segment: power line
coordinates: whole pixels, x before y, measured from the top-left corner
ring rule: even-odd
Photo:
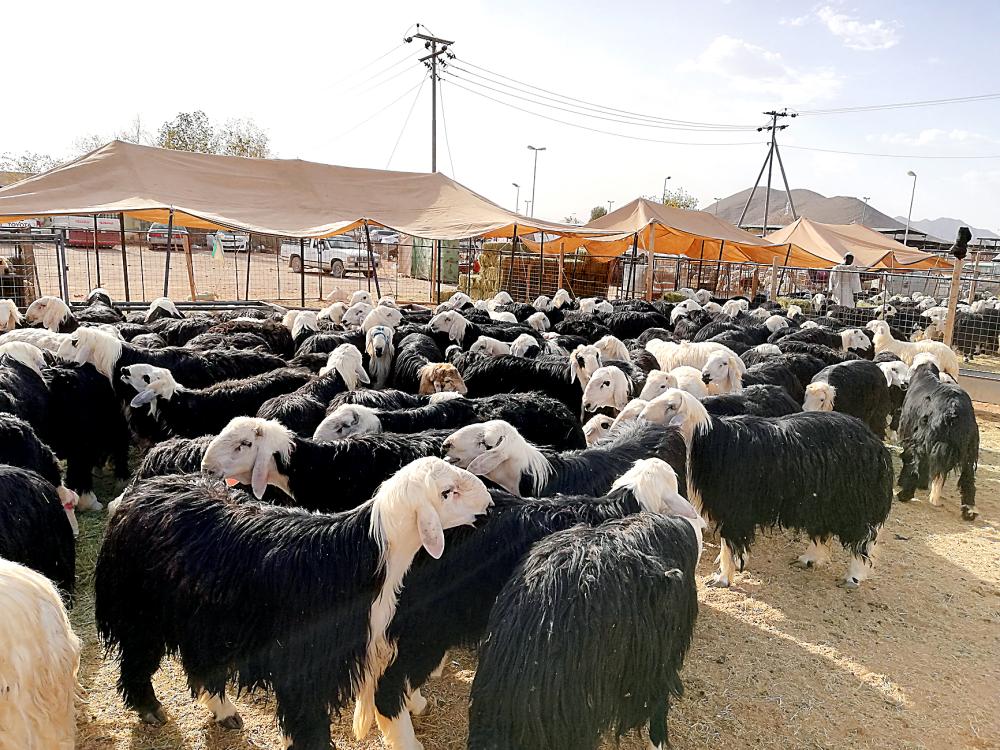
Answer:
[[[479,82],[457,75],[452,71],[451,76],[468,84],[477,86],[496,93],[523,101],[580,116],[638,127],[671,130],[678,130],[700,132],[733,132],[733,128],[706,128],[633,121],[629,119],[623,119],[618,116],[607,116],[583,112],[579,110],[538,101],[501,89],[495,88]],[[456,65],[450,65],[449,70],[459,67]],[[540,97],[556,101],[552,97]],[[747,132],[741,128],[738,132]],[[539,96],[533,94],[529,96]]]
[[[446,146],[452,173],[451,175],[453,179],[457,179],[448,134],[445,111],[445,105],[443,95],[444,88],[442,85],[439,90],[439,94],[441,102],[441,116]]]
[[[817,110],[798,110],[799,115],[824,115],[911,108],[919,107],[938,106],[952,104],[985,101],[1000,99],[1000,93],[993,93],[960,97],[955,97],[883,104],[853,106],[849,107],[823,109]]]
[[[354,76],[362,72],[395,52],[403,47],[404,43],[402,42],[397,45],[386,52],[358,68],[354,70],[330,85],[337,87],[349,80]]]
[[[721,123],[711,123],[673,119],[644,114],[603,105],[597,104],[573,97],[568,96],[512,78],[477,65],[461,57],[460,62],[489,74],[494,77],[513,82],[560,98],[569,102],[573,102],[595,109],[595,111],[602,110],[612,113],[680,125],[699,126],[708,128],[741,129],[752,130],[757,128],[753,125],[740,125]]]
[[[1000,159],[1000,154],[986,155],[931,155],[897,154],[865,152],[831,149],[816,147],[798,146],[785,144],[785,148],[806,151],[811,151],[846,155],[850,155],[885,158],[914,159],[957,160],[970,159]]]
[[[412,68],[412,58],[408,55],[389,66],[370,76],[364,80],[346,89],[344,93],[353,93],[366,84],[382,75],[399,67],[405,64],[409,64]],[[358,94],[365,94],[379,87],[385,83],[392,80],[405,72],[407,68],[369,87]]]
[[[599,129],[563,120],[530,110],[518,106],[495,98],[457,83],[455,77],[448,75],[452,85],[474,95],[518,111],[564,125],[588,131],[636,141],[674,145],[707,146],[736,146],[761,145],[761,141],[724,143],[687,142],[656,139],[630,135]]]
[[[403,92],[400,96],[390,102],[383,107],[349,129],[333,137],[334,142],[335,141],[353,132],[358,128],[370,121],[390,108],[423,84],[426,79],[426,73],[419,83]]]
[[[410,118],[414,110],[416,103],[419,99],[423,86],[427,79],[426,73],[422,79],[415,98],[412,103],[409,111],[404,121],[399,135],[388,160],[385,168],[388,169],[407,126]]]

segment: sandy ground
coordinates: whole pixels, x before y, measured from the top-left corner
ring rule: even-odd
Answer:
[[[685,695],[671,711],[670,732],[674,748],[1000,748],[1000,415],[981,412],[982,448],[978,477],[979,520],[971,524],[960,519],[955,481],[948,481],[944,506],[935,509],[923,501],[894,506],[882,538],[876,571],[858,592],[848,593],[835,586],[848,558],[837,548],[832,567],[810,572],[790,568],[788,563],[804,549],[806,541],[791,533],[771,533],[754,546],[749,571],[738,576],[731,590],[708,589],[699,583],[700,612],[694,644],[684,667]],[[227,732],[214,726],[208,712],[191,701],[181,671],[173,661],[165,662],[154,682],[169,718],[167,726],[149,729],[123,708],[114,690],[116,671],[96,642],[93,624],[92,568],[103,527],[103,515],[90,514],[81,523],[79,598],[71,619],[85,642],[80,678],[84,697],[78,708],[78,747],[82,750],[226,750],[281,747],[269,699],[260,693],[237,698],[246,728]],[[414,722],[426,750],[455,750],[465,747],[468,693],[476,665],[473,653],[456,652],[443,677],[424,687],[431,708]],[[334,740],[340,750],[374,750],[382,745],[374,733],[361,743],[352,739],[348,715],[334,723]],[[701,581],[710,574],[717,547],[709,541],[699,569]],[[627,750],[645,750],[645,738],[627,736],[620,745]]]

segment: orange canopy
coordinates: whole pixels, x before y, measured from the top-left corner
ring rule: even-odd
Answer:
[[[908,247],[874,230],[859,224],[825,224],[802,217],[789,225],[768,235],[765,239],[775,243],[790,243],[795,247],[824,260],[827,267],[842,263],[847,254],[853,255],[855,264],[865,268],[889,268],[901,270],[925,270],[935,268],[952,268],[952,263],[948,259]]]
[[[421,238],[450,240],[483,236],[510,236],[516,224],[519,233],[538,232],[568,236],[608,234],[598,231],[524,217],[503,208],[440,173],[413,173],[343,167],[298,160],[254,159],[175,151],[114,141],[86,155],[44,173],[0,189],[0,221],[49,215],[122,213],[149,221],[165,222],[173,208],[176,224],[197,228],[233,228],[255,233],[291,237],[320,237],[346,232],[367,221]]]

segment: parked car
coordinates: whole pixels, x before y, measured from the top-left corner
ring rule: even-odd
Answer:
[[[394,230],[383,228],[372,228],[370,231],[372,242],[387,245],[398,245],[400,241],[400,234]]]
[[[329,272],[335,277],[342,277],[348,272],[361,273],[370,277],[368,248],[347,236],[336,236],[317,240],[310,240],[305,243],[304,252],[300,252],[300,243],[295,240],[282,241],[280,253],[283,259],[287,258],[290,269],[295,272],[301,272],[303,267],[318,268]],[[373,258],[376,271],[380,266],[380,258],[378,252],[373,252]]]
[[[215,232],[215,236],[221,243],[224,251],[244,252],[248,250],[250,243],[249,235],[227,230],[220,230]]]
[[[153,223],[147,232],[147,241],[151,249],[158,250],[166,250],[168,235],[168,224]],[[173,249],[183,249],[185,240],[189,234],[187,228],[176,224],[172,227],[171,244]]]

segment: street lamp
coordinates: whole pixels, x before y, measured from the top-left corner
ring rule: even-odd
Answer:
[[[534,160],[533,179],[531,205],[531,215],[533,218],[533,212],[535,209],[535,191],[537,175],[537,166],[538,152],[546,150],[546,147],[535,147],[528,144],[527,149],[534,151]]]
[[[608,213],[612,212],[611,211],[611,208],[614,201],[612,200],[608,200]]]
[[[520,185],[516,183],[511,184],[516,188],[515,207],[515,214],[520,204],[519,195]]]
[[[721,197],[714,197],[713,199],[715,203],[715,208],[714,213],[717,218],[718,212],[718,206],[722,199]]]
[[[866,216],[868,205],[869,199],[870,201],[870,196],[863,196],[864,205],[863,207],[863,211],[860,224],[864,226],[864,223]]]
[[[907,244],[911,220],[912,211],[915,193],[915,189],[917,178],[916,173],[911,170],[906,173],[907,175],[913,178],[913,182],[911,192],[911,197],[904,236],[904,245]]]
[[[663,192],[662,196],[661,203],[665,204],[666,202],[667,187],[667,183],[671,178],[671,176],[666,176],[664,179],[663,188]]]
[[[528,212],[530,211],[533,204],[531,200],[526,199],[525,202],[525,210],[524,215],[532,215]]]

